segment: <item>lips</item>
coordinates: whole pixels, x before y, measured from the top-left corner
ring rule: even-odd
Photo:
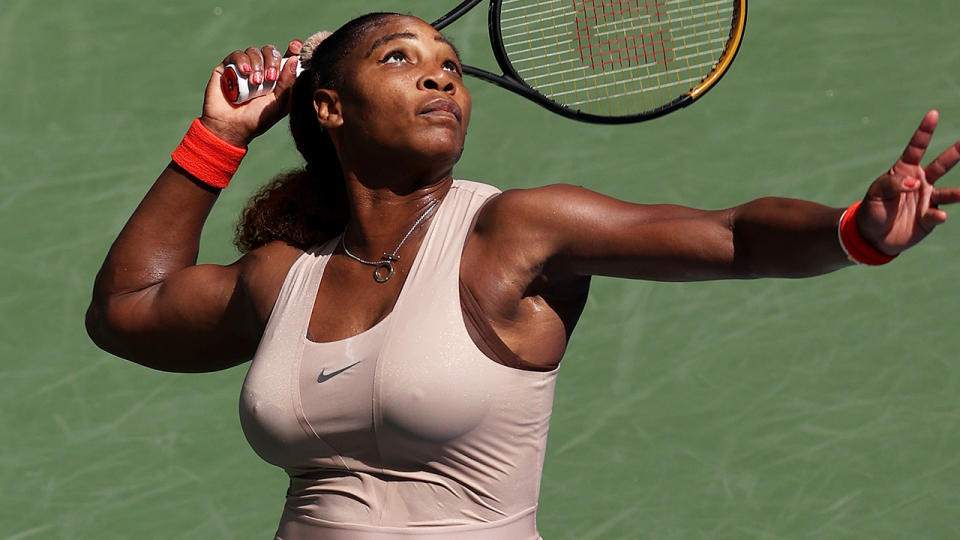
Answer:
[[[459,123],[462,119],[462,111],[459,105],[455,102],[451,100],[441,98],[437,98],[426,103],[421,109],[418,114],[422,115],[442,117],[452,117]]]

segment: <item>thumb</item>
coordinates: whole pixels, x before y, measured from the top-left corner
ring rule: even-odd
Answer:
[[[292,93],[290,90],[296,81],[299,64],[299,57],[293,56],[288,58],[279,76],[275,87],[273,91],[280,109],[286,113],[289,109],[289,103]]]
[[[898,198],[902,193],[914,191],[920,188],[922,182],[917,178],[891,173],[879,177],[870,187],[866,195],[866,200],[888,200]]]
[[[920,217],[920,224],[928,233],[936,227],[944,223],[947,218],[946,212],[942,210],[934,208],[929,208]]]

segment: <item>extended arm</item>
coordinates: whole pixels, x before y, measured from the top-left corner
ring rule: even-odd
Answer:
[[[522,250],[550,276],[601,275],[672,281],[767,277],[802,277],[830,272],[851,264],[838,241],[837,226],[843,210],[795,199],[763,198],[727,210],[707,211],[677,206],[631,204],[572,186],[550,186],[544,188],[507,192],[491,203],[478,225],[478,231],[498,240],[494,247],[507,253]],[[895,255],[917,243],[947,216],[937,205],[960,202],[960,190],[953,188],[935,188],[933,183],[960,161],[960,142],[947,150],[925,168],[919,165],[937,122],[937,111],[931,111],[924,119],[904,153],[889,172],[872,183],[856,216],[856,226],[867,243],[884,254]]]
[[[851,264],[837,242],[837,223],[843,211],[804,201],[778,198],[763,198],[727,210],[709,211],[671,205],[646,205],[624,202],[576,186],[556,185],[542,188],[507,192],[493,202],[477,229],[483,231],[498,230],[499,244],[505,250],[520,249],[543,261],[543,273],[553,276],[597,275],[666,281],[688,281],[769,276],[802,277],[831,271]]]

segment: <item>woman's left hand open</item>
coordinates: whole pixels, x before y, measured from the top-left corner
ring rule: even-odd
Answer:
[[[939,119],[939,111],[931,110],[926,115],[900,158],[887,173],[879,178],[871,185],[857,214],[857,224],[862,236],[872,245],[886,254],[895,255],[916,244],[947,219],[947,213],[938,206],[960,202],[960,188],[936,188],[935,183],[960,161],[960,142],[953,145],[924,168],[921,163]]]

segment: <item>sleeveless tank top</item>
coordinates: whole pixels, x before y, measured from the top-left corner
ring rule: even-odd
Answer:
[[[460,255],[481,205],[499,191],[491,186],[456,180],[433,217],[392,312],[369,330],[337,342],[319,343],[307,339],[307,328],[325,265],[341,238],[337,238],[303,253],[290,268],[244,382],[240,399],[240,417],[244,434],[259,456],[289,473],[290,483],[276,539],[379,540],[419,537],[471,540],[477,539],[538,540],[535,515],[557,370],[545,372],[520,370],[499,363],[484,355],[470,337],[462,313],[459,286]]]

